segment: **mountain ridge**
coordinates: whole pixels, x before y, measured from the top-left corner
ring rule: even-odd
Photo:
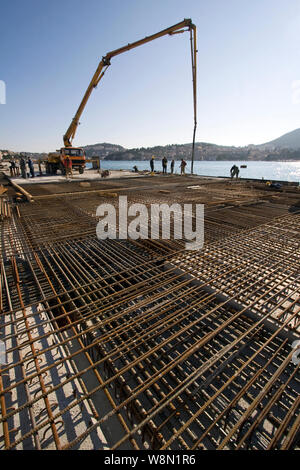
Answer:
[[[294,130],[284,134],[278,138],[277,138],[273,140],[257,146],[255,147],[276,148],[287,148],[295,150],[300,149],[300,128]]]
[[[242,147],[220,145],[204,142],[195,142],[195,160],[258,160],[274,161],[283,160],[292,160],[296,161],[300,160],[300,129],[296,129],[271,141],[261,144],[255,145],[253,144]],[[153,155],[159,158],[167,157],[177,160],[182,158],[186,159],[190,159],[192,151],[192,144],[171,144],[163,146],[144,147],[127,149],[119,145],[103,143],[86,146],[84,147],[88,158],[98,157],[109,160],[145,160],[150,159]],[[100,152],[102,146],[104,151]]]
[[[254,145],[253,144],[241,147],[221,145],[204,142],[195,142],[195,160],[203,160],[220,161],[224,160],[267,161],[284,161],[288,160],[295,161],[300,161],[300,128],[284,134],[278,138],[263,144]],[[177,160],[183,158],[188,160],[191,159],[192,149],[192,143],[180,144],[170,144],[162,146],[158,145],[151,147],[132,148],[128,149],[118,144],[113,144],[104,142],[83,146],[88,158],[100,158],[106,160],[149,160],[153,155],[157,158],[161,158],[165,157]],[[7,150],[0,150],[0,156],[8,157],[22,153],[33,158],[46,158],[47,153],[18,152],[14,152]]]
[[[278,138],[266,143],[257,145],[252,144],[247,146],[241,147],[220,145],[204,142],[195,142],[195,153],[194,157],[196,161],[207,160],[250,160],[266,160],[266,161],[291,160],[300,161],[300,128],[285,134]],[[119,145],[103,143],[83,147],[86,153],[89,158],[98,157],[108,160],[115,160],[119,161],[126,160],[149,160],[153,155],[158,158],[168,157],[177,160],[182,158],[187,159],[191,159],[192,147],[192,143],[182,144],[171,144],[163,146],[144,147],[127,149]],[[100,152],[103,146],[104,151]]]

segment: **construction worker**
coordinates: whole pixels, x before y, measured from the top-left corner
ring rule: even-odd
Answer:
[[[18,160],[16,161],[15,162],[15,172],[17,177],[19,177],[20,172],[19,169],[19,164]]]
[[[65,171],[65,172],[67,179],[70,174],[72,177],[72,162],[68,155],[64,161]]]
[[[33,178],[35,177],[34,166],[33,162],[29,156],[28,161],[28,165],[31,176]]]
[[[235,175],[237,179],[238,178],[239,172],[239,168],[235,165],[233,165],[230,171],[231,179],[235,178],[234,177]]]
[[[174,169],[175,161],[176,160],[172,159],[170,167],[171,167],[171,174],[175,173],[174,172]]]
[[[167,162],[168,162],[166,157],[163,157],[162,161],[163,173],[166,174],[167,174]]]
[[[10,176],[12,177],[16,177],[16,165],[14,160],[13,159],[10,163]]]
[[[150,167],[152,174],[154,171],[154,157],[153,155],[150,161]]]
[[[20,164],[21,174],[22,178],[26,179],[27,178],[26,169],[26,163],[24,158],[23,155],[20,159]]]
[[[185,173],[185,168],[187,164],[184,160],[185,159],[181,159],[180,170],[181,168],[181,175],[184,175]]]
[[[42,176],[42,161],[40,158],[38,161],[39,172],[39,176]]]

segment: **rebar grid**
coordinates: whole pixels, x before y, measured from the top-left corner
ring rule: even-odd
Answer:
[[[252,205],[249,214],[265,225],[235,223],[240,209],[232,208],[233,221],[228,231],[217,211],[209,214],[211,231],[216,224],[220,230],[219,237],[211,238],[200,253],[186,252],[181,246],[170,244],[166,249],[162,241],[114,241],[98,242],[95,235],[95,221],[84,208],[60,198],[52,209],[48,201],[15,209],[11,221],[2,221],[1,305],[0,330],[6,346],[7,362],[0,370],[0,399],[2,414],[3,448],[94,448],[213,449],[220,448],[245,449],[296,448],[299,438],[299,367],[292,362],[291,339],[299,338],[299,225],[300,215],[279,216],[271,206],[269,215]],[[73,415],[77,412],[81,417],[77,426]],[[51,209],[56,217],[51,225]]]

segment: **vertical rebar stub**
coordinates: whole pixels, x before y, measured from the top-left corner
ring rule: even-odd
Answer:
[[[6,365],[6,350],[4,342],[0,340],[0,365]]]

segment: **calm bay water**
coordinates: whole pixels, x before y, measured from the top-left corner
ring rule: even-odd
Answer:
[[[243,178],[253,178],[278,181],[279,180],[295,182],[300,182],[300,162],[285,162],[245,161],[196,161],[194,164],[194,174],[209,176],[230,176],[230,169],[235,163],[241,170],[239,176]],[[132,170],[135,164],[139,170],[150,170],[149,161],[108,161],[103,160],[101,163],[101,169],[121,169]],[[161,160],[157,159],[155,162],[155,170],[162,171],[162,167]],[[180,174],[180,161],[175,162],[175,173]],[[186,173],[190,173],[191,167],[191,162],[187,161]],[[170,160],[168,163],[168,172],[170,172]],[[242,165],[247,165],[247,168],[240,168]]]

